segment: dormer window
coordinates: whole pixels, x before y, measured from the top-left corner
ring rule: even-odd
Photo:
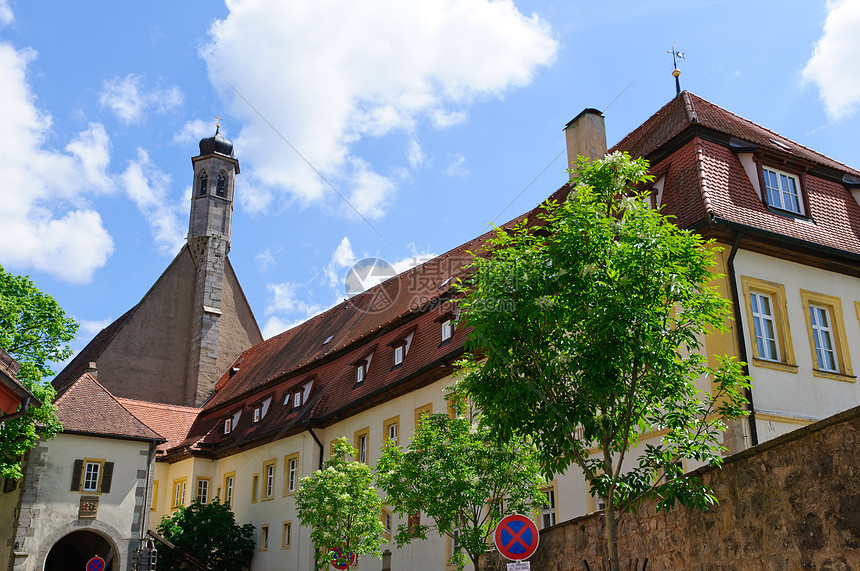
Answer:
[[[414,325],[402,331],[401,331],[397,338],[388,344],[392,349],[392,368],[397,368],[403,363],[407,355],[412,342],[413,337],[417,327]]]
[[[795,175],[769,167],[763,166],[762,171],[766,195],[769,206],[778,209],[801,215],[804,215],[803,202],[801,191],[800,179]]]
[[[453,319],[449,317],[442,321],[442,326],[441,337],[443,342],[449,340],[453,336],[455,328]]]
[[[208,186],[208,176],[205,170],[201,172],[199,177],[198,190],[198,196],[203,196],[207,194]]]
[[[233,420],[232,416],[230,416],[225,419],[224,424],[224,434],[226,435],[231,433],[232,431],[233,424]]]
[[[216,196],[222,197],[226,197],[226,175],[224,171],[220,171],[218,175],[216,183]]]
[[[252,421],[254,424],[259,423],[262,418],[262,405],[255,405],[253,409]]]
[[[362,384],[366,378],[373,355],[377,345],[374,345],[367,349],[356,359],[351,364],[354,369],[353,373],[356,387]]]
[[[301,407],[302,403],[302,393],[303,392],[299,391],[293,394],[293,408],[297,408]]]

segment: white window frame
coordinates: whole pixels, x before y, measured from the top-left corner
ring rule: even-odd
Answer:
[[[229,476],[226,478],[225,491],[225,502],[228,506],[232,506],[232,502],[234,489],[234,480],[235,476]]]
[[[83,479],[82,490],[86,492],[99,492],[99,483],[101,478],[102,468],[102,464],[99,462],[86,461],[84,467],[84,475]]]
[[[359,437],[359,441],[358,460],[362,463],[367,464],[368,443],[368,434],[360,434]]]
[[[232,431],[233,418],[230,416],[225,419],[224,424],[224,434],[226,435],[231,433]]]
[[[545,502],[541,504],[540,514],[541,520],[541,530],[556,524],[556,507],[555,488],[551,487],[543,490],[543,493],[546,498]]]
[[[295,492],[296,488],[298,472],[298,458],[290,458],[288,461],[288,493]]]
[[[253,423],[257,423],[261,421],[262,417],[262,405],[258,405],[253,408]]]
[[[271,498],[274,496],[275,464],[271,463],[266,465],[266,477],[265,498]]]
[[[447,341],[453,337],[454,329],[453,319],[447,319],[442,322],[442,342]]]
[[[398,435],[398,425],[396,422],[392,422],[392,423],[388,425],[388,439],[393,441],[395,444],[399,444]]]
[[[397,366],[403,363],[404,360],[405,344],[399,344],[394,347],[394,366]]]
[[[209,503],[209,480],[202,478],[197,478],[197,484],[196,497],[200,503],[204,505]],[[202,492],[202,501],[201,498],[201,490]]]
[[[775,208],[800,215],[804,215],[804,211],[803,198],[800,183],[800,178],[796,175],[767,166],[763,166],[762,170],[766,194],[769,205]],[[792,185],[794,192],[792,192]]]
[[[187,488],[187,483],[186,479],[176,483],[174,487],[174,503],[173,507],[176,508],[185,505],[185,500]]]
[[[302,391],[299,391],[293,394],[293,408],[297,408],[301,407],[302,403]]]
[[[356,385],[360,384],[364,382],[366,376],[366,372],[365,368],[366,366],[366,362],[362,362],[356,365],[355,374],[355,383]]]
[[[750,291],[750,297],[751,311],[759,358],[775,362],[780,362],[780,354],[777,324],[775,318],[774,306],[775,300],[768,294]]]
[[[822,371],[834,373],[839,373],[839,360],[836,347],[835,333],[833,329],[833,317],[827,307],[810,302],[809,306],[811,325],[816,355],[817,368]],[[826,323],[822,323],[821,316],[823,316]],[[829,347],[825,346],[829,343]]]

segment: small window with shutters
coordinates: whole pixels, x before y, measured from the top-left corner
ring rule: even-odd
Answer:
[[[109,493],[111,487],[114,464],[103,459],[97,459],[85,458],[74,460],[71,488],[71,491],[89,494],[94,494]]]

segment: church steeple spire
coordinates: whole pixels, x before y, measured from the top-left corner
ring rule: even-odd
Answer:
[[[189,227],[187,243],[196,267],[196,276],[191,329],[191,342],[187,375],[185,401],[190,404],[201,404],[210,396],[218,377],[217,363],[219,346],[221,307],[225,260],[230,247],[235,177],[239,172],[239,164],[233,155],[233,143],[220,135],[220,120],[214,136],[202,139],[199,144],[200,155],[192,158],[194,173]]]

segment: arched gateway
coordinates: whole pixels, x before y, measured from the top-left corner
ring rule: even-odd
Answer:
[[[88,561],[97,555],[105,561],[105,571],[118,571],[120,567],[115,560],[117,553],[111,541],[100,534],[90,530],[78,530],[64,536],[52,546],[47,556],[43,569],[45,571],[52,571],[85,570]]]

